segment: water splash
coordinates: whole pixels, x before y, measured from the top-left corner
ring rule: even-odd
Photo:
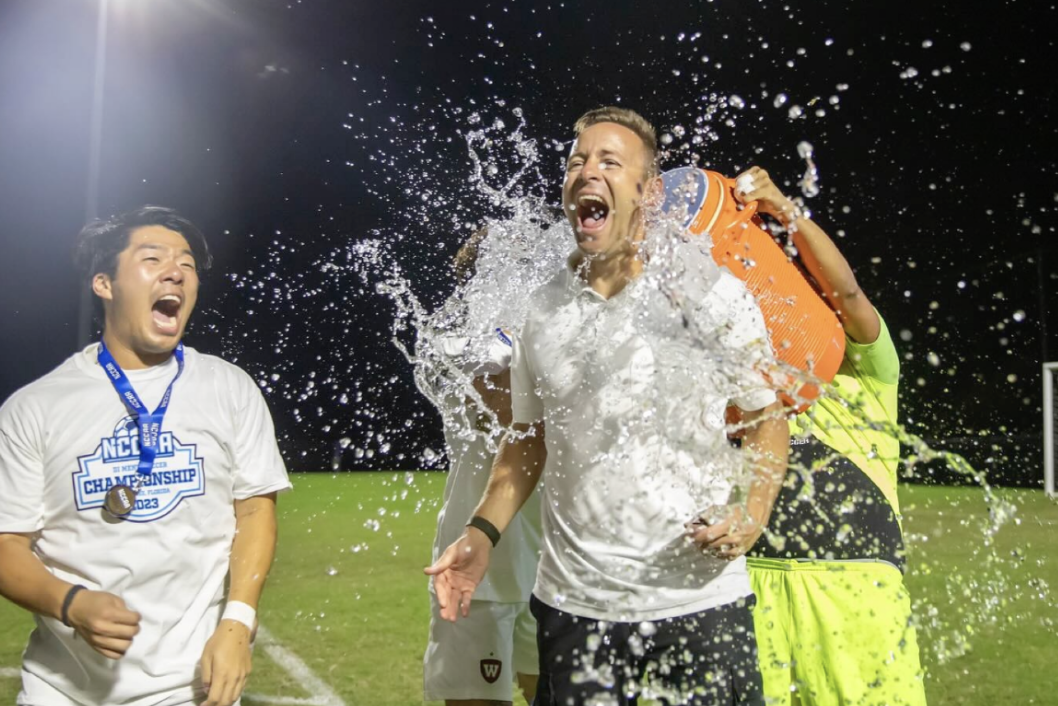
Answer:
[[[814,150],[813,145],[805,140],[797,144],[798,156],[805,161],[807,168],[800,182],[800,189],[805,198],[813,198],[819,195],[820,191],[818,170],[813,158]]]
[[[381,239],[362,243],[353,251],[363,283],[378,282],[376,289],[396,306],[392,337],[413,368],[420,390],[436,404],[444,395],[457,395],[482,408],[468,372],[452,365],[440,342],[451,335],[481,342],[497,321],[517,334],[525,319],[528,294],[561,267],[573,243],[554,205],[533,194],[543,192],[540,143],[526,139],[523,115],[516,116],[516,128],[505,133],[501,123],[477,116],[471,124],[489,126],[464,135],[471,168],[468,181],[494,212],[502,212],[505,217],[484,219],[490,235],[484,240],[476,276],[432,312],[415,297],[412,279],[399,267],[392,243]],[[687,307],[695,290],[707,289],[719,274],[708,253],[708,242],[688,241],[661,218],[652,219],[644,247],[646,264],[640,287],[627,299],[638,332],[650,341],[654,357],[668,366],[657,389],[639,401],[643,413],[622,423],[616,433],[619,440],[653,434],[691,457],[716,456],[720,474],[736,487],[747,487],[749,479],[735,451],[710,446],[687,420],[702,412],[694,386],[674,382],[706,379],[739,362],[725,355],[708,336],[709,322],[697,322]],[[915,451],[907,462],[907,472],[913,475],[919,463],[938,460],[983,488],[988,522],[981,526],[973,576],[956,572],[947,579],[948,604],[917,600],[915,624],[930,653],[922,655],[927,663],[942,664],[967,652],[979,627],[996,621],[1003,604],[1002,597],[1010,588],[1011,562],[997,555],[993,539],[1007,523],[1018,520],[1016,507],[994,493],[985,478],[956,454],[934,448],[899,426],[887,430]],[[674,127],[662,141],[668,156],[694,161],[693,140],[709,134],[708,120],[701,122],[691,140],[677,141]],[[798,143],[798,155],[809,166],[800,183],[802,195],[809,198],[820,194],[812,144]],[[466,434],[485,434],[493,445],[504,431],[493,417],[483,427],[465,424]],[[929,538],[906,536],[911,555],[921,553]],[[583,679],[612,679],[592,666],[584,666]],[[470,345],[469,358],[484,359],[488,354]],[[619,450],[607,459],[615,463],[627,460]],[[1036,581],[1033,588],[1049,597],[1048,587]],[[715,503],[716,499],[698,495],[694,503]],[[792,466],[797,473],[811,475],[813,468]],[[473,229],[461,222],[455,230],[464,234]],[[879,426],[862,416],[864,429]],[[836,391],[825,387],[822,394],[836,397]],[[914,570],[929,570],[922,562]]]

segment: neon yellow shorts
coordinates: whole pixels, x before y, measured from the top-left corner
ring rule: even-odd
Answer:
[[[757,596],[754,618],[767,705],[774,706],[924,706],[926,702],[915,629],[911,623],[910,599],[899,570],[882,562],[801,562],[790,560],[749,558],[751,584]]]

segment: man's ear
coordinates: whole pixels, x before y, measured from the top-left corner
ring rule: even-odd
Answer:
[[[646,185],[644,197],[644,204],[649,207],[654,208],[660,207],[664,200],[664,187],[662,178],[658,175],[649,177]]]
[[[113,298],[111,277],[104,273],[97,273],[92,280],[92,290],[95,295],[106,301],[111,301]]]

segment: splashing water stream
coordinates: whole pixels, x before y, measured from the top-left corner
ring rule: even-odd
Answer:
[[[486,221],[489,234],[482,245],[474,277],[431,313],[416,299],[409,276],[400,268],[387,240],[363,241],[353,249],[353,260],[364,284],[372,282],[394,304],[393,340],[411,365],[420,389],[444,415],[450,414],[439,400],[448,396],[471,401],[479,410],[485,407],[471,383],[472,374],[452,364],[443,351],[443,340],[454,335],[470,340],[469,358],[487,358],[480,345],[497,324],[517,335],[526,318],[527,295],[545,282],[562,266],[573,247],[568,225],[544,199],[514,194],[515,186],[538,173],[540,154],[537,143],[525,137],[526,123],[519,112],[515,129],[504,135],[501,121],[494,122],[490,134],[480,129],[465,136],[472,168],[467,182],[499,212],[511,213],[511,217]],[[738,394],[738,377],[724,372],[744,369],[748,362],[732,356],[712,333],[716,327],[688,305],[720,275],[704,240],[687,240],[673,219],[650,217],[644,252],[645,271],[624,302],[638,334],[648,341],[654,358],[666,368],[654,388],[642,390],[627,404],[641,412],[629,416],[615,432],[618,442],[606,451],[608,462],[621,463],[628,439],[655,438],[686,458],[708,459],[718,477],[725,478],[732,488],[747,488],[749,480],[738,453],[726,444],[719,448],[701,433],[701,422],[711,411],[700,408],[701,393],[694,381],[711,380],[730,385],[724,392],[728,397]],[[996,495],[984,476],[957,454],[932,448],[922,439],[898,426],[886,429],[912,451],[904,460],[906,474],[913,477],[919,464],[937,460],[982,488],[987,521],[979,524],[972,574],[957,572],[946,577],[947,604],[942,605],[916,600],[915,620],[920,634],[928,636],[933,652],[925,661],[941,664],[966,653],[981,626],[997,622],[1011,587],[1011,575],[1024,570],[1015,559],[999,557],[993,541],[1004,525],[1017,519],[1017,506]],[[809,167],[800,182],[802,194],[808,198],[820,193],[811,144],[802,141],[796,150]],[[464,424],[466,435],[484,434],[492,451],[506,430],[491,416],[483,430]],[[918,560],[909,570],[930,572],[930,563],[920,559],[929,537],[907,536],[909,554]],[[505,158],[504,148],[522,164],[512,176],[498,185],[489,182]],[[690,504],[705,507],[727,502],[708,489],[698,488]],[[587,665],[580,678],[612,683],[613,675]],[[1048,585],[1030,581],[1045,602],[1051,600]],[[604,359],[608,350],[584,350],[583,355]],[[667,696],[647,686],[642,695],[652,698]],[[797,474],[810,475],[813,468],[792,465]],[[879,424],[860,416],[864,428],[879,428]],[[487,143],[491,155],[483,159],[480,147]],[[836,396],[836,391],[824,386],[823,396]],[[617,509],[614,530],[618,532],[621,512]],[[411,335],[414,347],[405,344]]]

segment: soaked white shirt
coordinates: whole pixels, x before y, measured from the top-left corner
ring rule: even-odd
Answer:
[[[514,422],[544,422],[547,457],[543,478],[543,548],[534,594],[547,605],[584,617],[617,621],[654,620],[688,614],[728,603],[751,594],[744,557],[730,562],[703,555],[685,536],[685,524],[709,508],[728,503],[738,475],[746,472],[739,452],[727,444],[723,412],[730,401],[748,412],[768,406],[776,397],[759,371],[772,359],[761,311],[742,283],[728,272],[707,272],[688,286],[678,286],[683,308],[674,314],[668,298],[658,298],[658,280],[640,277],[611,299],[603,299],[567,267],[533,295],[532,312],[515,347],[511,373]]]
[[[97,653],[58,620],[38,615],[23,658],[20,704],[70,706],[113,704],[137,706],[191,703],[200,687],[199,660],[205,644],[219,623],[224,604],[230,552],[235,531],[234,501],[288,489],[290,485],[276,442],[272,420],[258,387],[245,372],[221,359],[186,348],[184,372],[176,382],[162,428],[154,470],[127,519],[116,521],[101,508],[107,488],[136,474],[139,430],[96,360],[96,343],[70,357],[54,371],[16,392],[0,410],[0,531],[31,534],[35,553],[52,574],[71,583],[116,594],[142,615],[141,630],[122,660],[110,660]],[[148,409],[154,409],[178,370],[172,357],[163,365],[125,373]]]

